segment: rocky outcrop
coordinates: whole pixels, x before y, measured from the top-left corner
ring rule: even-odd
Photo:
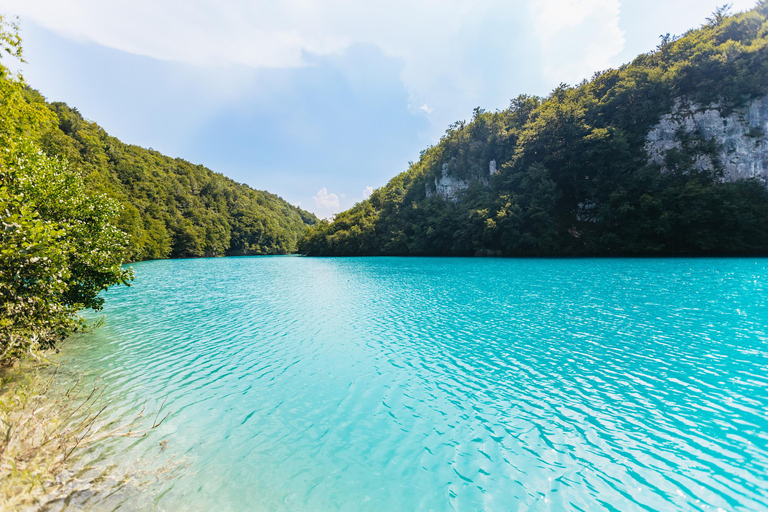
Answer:
[[[447,200],[457,202],[460,192],[467,189],[470,185],[470,181],[459,179],[452,176],[449,171],[450,167],[448,163],[443,163],[441,171],[441,175],[434,180],[434,191],[427,183],[426,190],[427,197],[439,196]]]
[[[725,114],[719,105],[713,104],[705,107],[691,102],[677,101],[673,112],[662,117],[660,121],[647,135],[645,148],[651,162],[660,165],[666,172],[669,151],[685,151],[683,138],[696,138],[713,150],[692,155],[694,167],[700,170],[723,169],[723,180],[730,181],[752,178],[759,178],[768,184],[768,95],[754,100],[748,105]]]
[[[484,186],[489,186],[490,182],[488,178],[498,173],[496,160],[490,160],[488,168],[489,176],[479,176],[470,180],[460,179],[451,175],[449,163],[443,163],[441,170],[441,176],[434,178],[434,188],[428,182],[426,185],[426,197],[429,198],[436,196],[455,202],[459,202],[460,193],[468,188],[474,182],[478,181],[482,182]]]

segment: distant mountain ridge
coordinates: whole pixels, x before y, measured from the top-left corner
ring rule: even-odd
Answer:
[[[705,25],[677,39],[666,35],[656,49],[617,69],[596,73],[593,78],[574,87],[561,85],[546,98],[523,95],[513,100],[507,111],[487,112],[477,108],[470,122],[453,123],[437,145],[422,152],[420,160],[353,208],[315,226],[299,244],[300,252],[311,255],[655,255],[768,254],[768,32],[768,2],[762,1],[752,10],[732,16],[719,8]]]

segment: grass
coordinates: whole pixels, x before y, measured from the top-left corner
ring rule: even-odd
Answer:
[[[86,384],[82,378],[65,389],[56,389],[60,382],[56,379],[59,366],[39,356],[14,366],[0,368],[0,511],[42,509],[46,504],[67,502],[79,493],[92,492],[107,479],[113,479],[112,491],[129,480],[129,475],[114,475],[116,464],[94,467],[82,461],[82,456],[89,448],[106,439],[120,437],[143,437],[151,430],[158,427],[165,418],[147,418],[143,407],[131,420],[121,423],[105,419],[108,406],[103,400],[104,386],[99,382]]]

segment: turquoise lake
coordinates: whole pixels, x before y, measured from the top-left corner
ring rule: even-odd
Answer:
[[[768,510],[768,259],[576,259],[308,258],[287,256],[160,261],[135,264],[135,285],[107,292],[102,327],[63,349],[64,377],[99,374],[113,417],[129,417],[138,406],[170,416],[142,439],[116,439],[101,449],[121,468],[140,472],[173,461],[166,476],[155,476],[134,490],[80,498],[94,510],[239,511],[417,511]]]

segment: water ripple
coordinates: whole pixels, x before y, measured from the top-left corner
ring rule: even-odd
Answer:
[[[87,502],[93,509],[262,511],[521,510],[768,510],[768,261],[740,259],[638,260],[321,259],[268,257],[146,262],[137,265],[135,286],[108,292],[103,328],[63,351],[71,370],[103,375],[113,415],[130,415],[135,403],[157,408],[165,400],[169,419],[143,440],[110,444],[109,457],[126,461],[156,457],[161,441],[167,441],[167,452],[190,461],[170,482],[162,479],[141,492],[152,500],[94,496]]]

